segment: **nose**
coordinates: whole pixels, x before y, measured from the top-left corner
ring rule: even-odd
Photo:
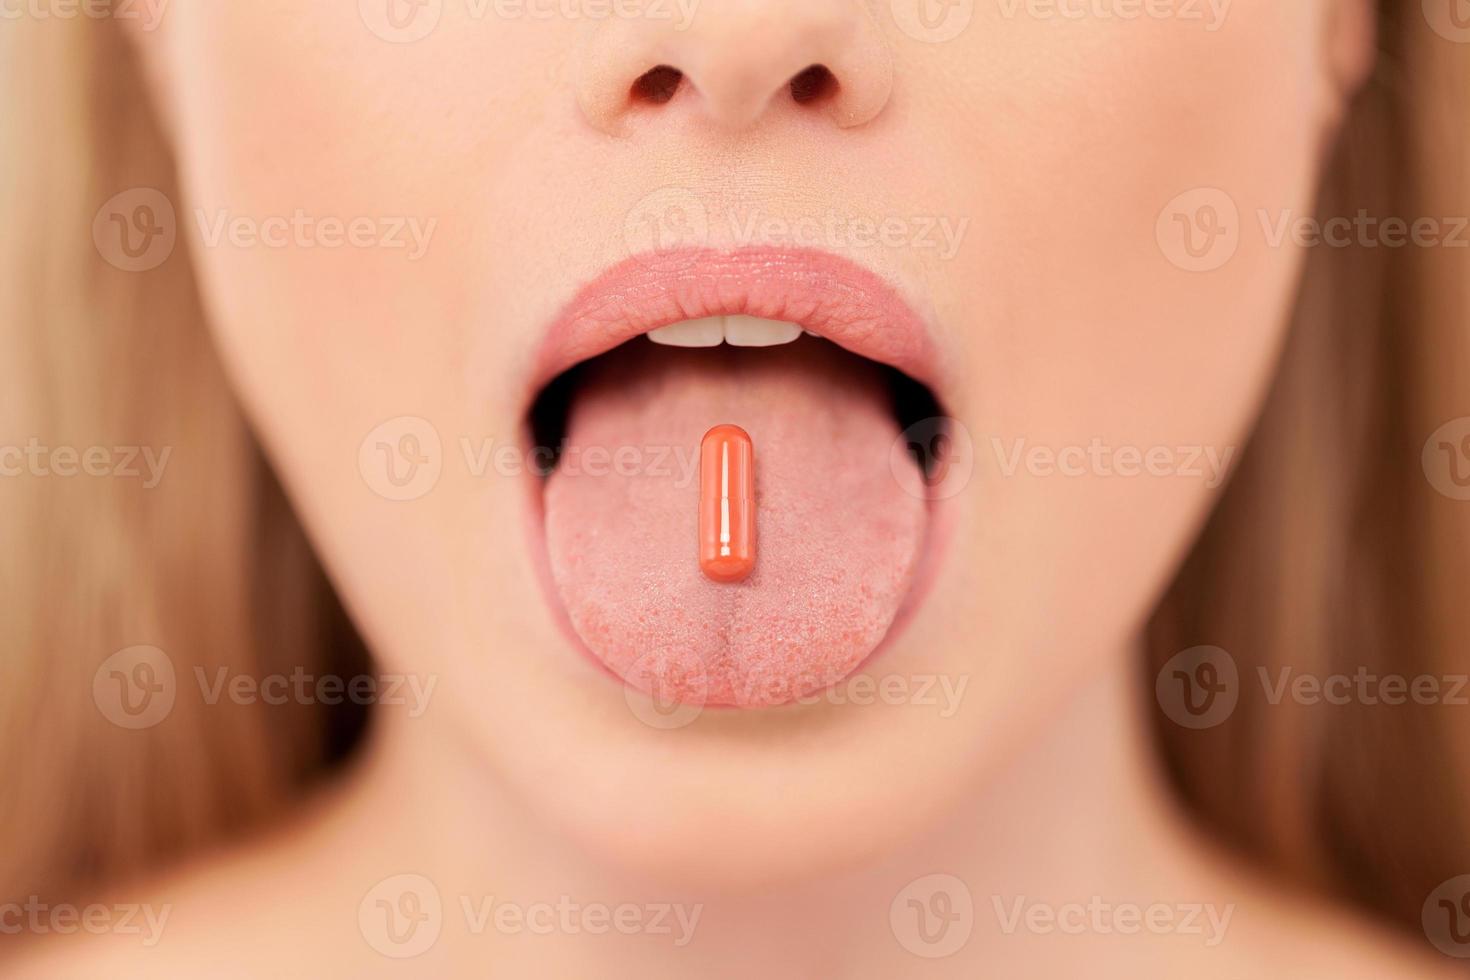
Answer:
[[[584,115],[597,129],[616,134],[633,113],[652,110],[669,111],[676,105],[693,107],[717,127],[743,131],[778,110],[819,113],[839,127],[855,127],[871,122],[887,104],[893,85],[893,63],[888,44],[865,0],[700,0],[687,8],[689,15],[652,16],[653,6],[641,16],[605,19],[588,35],[578,57],[577,96]],[[683,10],[685,4],[657,5]]]

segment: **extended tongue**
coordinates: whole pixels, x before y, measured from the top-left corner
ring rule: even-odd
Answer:
[[[673,350],[637,342],[589,364],[570,411],[562,462],[545,487],[545,526],[550,568],[572,626],[591,651],[624,680],[660,697],[687,703],[757,706],[788,702],[833,684],[860,665],[889,629],[909,589],[927,523],[925,504],[903,490],[890,471],[890,452],[898,434],[886,385],[875,366],[821,341],[806,339],[775,350]],[[702,574],[699,559],[699,448],[705,432],[719,423],[735,423],[747,432],[755,447],[755,517],[759,559],[742,582],[716,582]]]

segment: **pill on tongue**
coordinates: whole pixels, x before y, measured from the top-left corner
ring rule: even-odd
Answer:
[[[740,582],[749,575],[755,564],[755,509],[753,444],[749,435],[738,426],[725,424],[713,427],[703,437],[700,448],[699,563],[705,576],[715,582]]]
[[[861,665],[887,633],[909,591],[927,526],[927,504],[892,475],[891,452],[900,433],[884,378],[875,366],[810,337],[784,347],[691,349],[628,344],[586,365],[569,405],[562,459],[544,487],[545,531],[549,571],[572,630],[595,658],[636,689],[684,703],[749,707],[788,703],[834,683]],[[758,557],[747,578],[737,584],[711,581],[693,554],[699,537],[699,448],[710,427],[734,420],[760,448],[753,509]],[[622,447],[638,447],[644,465],[629,467],[615,463]]]

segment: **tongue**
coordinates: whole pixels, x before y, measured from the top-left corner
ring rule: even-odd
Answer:
[[[562,458],[545,489],[545,521],[550,570],[573,628],[592,652],[625,681],[657,697],[685,703],[754,706],[786,703],[828,687],[858,667],[888,631],[909,589],[926,526],[925,503],[903,490],[889,466],[897,431],[886,386],[876,366],[823,342],[805,338],[780,348],[677,350],[635,341],[588,365],[570,412]],[[704,578],[698,565],[698,448],[704,432],[721,422],[739,425],[751,435],[756,457],[756,564],[748,579],[733,585]]]

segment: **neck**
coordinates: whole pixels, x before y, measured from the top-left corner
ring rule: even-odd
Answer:
[[[1113,657],[1118,668],[1085,689],[977,786],[947,822],[869,867],[752,895],[681,893],[635,880],[570,847],[482,777],[484,766],[446,725],[384,713],[356,789],[357,830],[349,846],[382,854],[383,866],[414,872],[432,881],[444,909],[434,956],[451,974],[522,962],[554,974],[705,975],[739,962],[742,974],[768,976],[894,975],[961,939],[961,949],[932,965],[972,976],[975,965],[1056,969],[1064,975],[1086,968],[1088,943],[1053,941],[1081,927],[1095,938],[1129,932],[1131,910],[1201,901],[1197,849],[1175,816],[1152,755],[1138,681],[1129,657]],[[1198,919],[1197,947],[1208,942],[1226,908]]]

